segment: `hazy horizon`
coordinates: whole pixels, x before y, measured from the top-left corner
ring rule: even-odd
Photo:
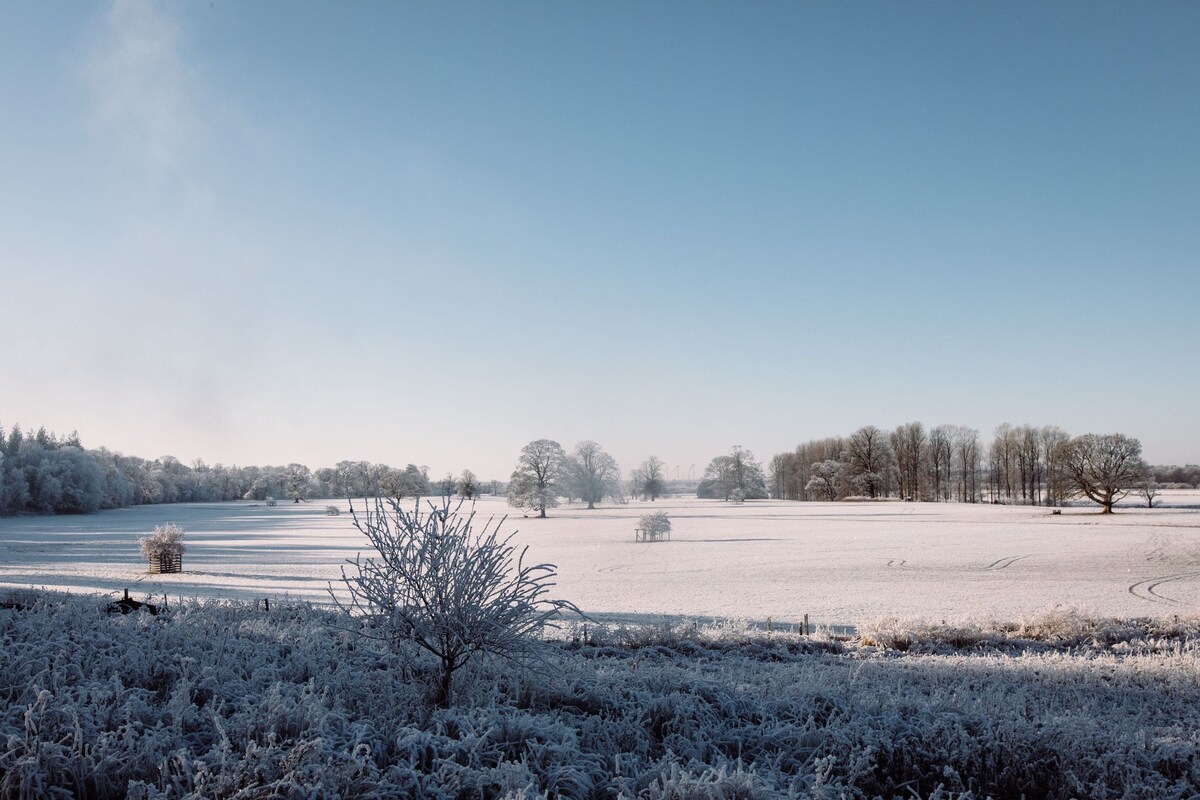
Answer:
[[[599,441],[627,473],[652,454],[685,477],[737,443],[765,462],[803,441],[913,422],[974,426],[987,442],[998,423],[1056,425],[1072,434],[1121,432],[1141,439],[1146,460],[1159,465],[1200,462],[1198,339],[1200,283],[1200,6],[1193,4],[820,5],[548,4],[121,3],[86,5],[13,4],[0,7],[0,242],[0,425],[39,426],[131,455],[256,465],[364,460],[506,479],[529,440]]]

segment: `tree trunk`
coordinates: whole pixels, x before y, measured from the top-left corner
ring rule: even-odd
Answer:
[[[443,659],[442,662],[442,671],[438,685],[435,700],[436,705],[443,708],[447,708],[450,706],[452,683],[452,676],[454,668],[452,664]]]

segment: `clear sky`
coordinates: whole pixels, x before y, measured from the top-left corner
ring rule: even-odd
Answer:
[[[505,478],[530,439],[598,440],[627,471],[653,453],[684,475],[739,443],[764,460],[807,439],[915,421],[976,426],[987,440],[999,422],[1138,436],[1154,464],[1200,461],[1200,3],[382,2],[213,2],[0,3],[0,424],[40,425],[130,454],[230,463],[327,465],[348,457]]]

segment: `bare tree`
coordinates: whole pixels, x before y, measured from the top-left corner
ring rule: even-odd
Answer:
[[[865,426],[851,435],[847,442],[846,450],[841,460],[847,464],[848,474],[858,490],[873,498],[886,495],[887,473],[891,465],[892,454],[885,434],[875,426]]]
[[[767,497],[765,474],[751,452],[735,444],[727,456],[719,456],[713,459],[705,470],[705,474],[697,489],[697,496],[703,498],[712,498],[729,499],[735,490],[741,493],[742,499],[763,499]]]
[[[567,458],[566,474],[572,490],[571,494],[586,502],[588,509],[595,509],[595,503],[602,501],[607,495],[619,500],[621,495],[620,480],[620,471],[615,459],[601,448],[596,442],[588,440],[578,443],[573,454]]]
[[[469,469],[464,469],[458,479],[456,488],[459,496],[465,499],[472,500],[478,495],[478,480],[475,474]]]
[[[646,498],[652,502],[666,493],[666,465],[655,456],[650,456],[634,472],[632,478],[633,492]]]
[[[958,497],[960,502],[979,502],[981,494],[981,473],[982,447],[979,433],[976,429],[960,426],[954,429],[953,437],[954,449],[953,479],[956,483]]]
[[[946,425],[940,425],[930,430],[928,447],[929,457],[929,478],[931,491],[935,500],[941,501],[950,499],[950,472],[953,449],[952,428]]]
[[[561,446],[555,440],[541,439],[530,442],[522,449],[517,466],[510,479],[508,502],[510,506],[538,511],[538,518],[546,518],[546,509],[556,507],[560,493],[558,484],[564,476],[566,465],[566,456]]]
[[[996,428],[988,453],[989,459],[989,489],[992,502],[1011,502],[1014,497],[1014,477],[1016,469],[1017,438],[1010,423],[1004,423]]]
[[[1062,466],[1059,462],[1057,456],[1059,446],[1071,438],[1063,430],[1055,426],[1044,426],[1039,433],[1040,444],[1045,473],[1046,489],[1046,502],[1051,505],[1061,505],[1066,499],[1068,495],[1068,484]]]
[[[889,436],[889,441],[895,457],[900,493],[903,498],[912,500],[924,499],[921,479],[922,471],[921,467],[928,454],[928,441],[923,427],[920,421],[898,426]]]
[[[342,569],[342,579],[349,591],[350,601],[343,601],[329,588],[337,607],[369,622],[362,632],[396,646],[408,641],[436,657],[440,666],[434,699],[438,705],[449,706],[454,673],[477,655],[491,655],[510,662],[525,663],[537,658],[538,635],[564,611],[581,613],[571,602],[546,599],[556,573],[554,564],[524,565],[525,548],[518,553],[511,541],[513,534],[500,534],[505,519],[489,520],[478,534],[473,531],[474,511],[461,515],[462,500],[452,507],[448,498],[422,514],[417,500],[411,512],[402,508],[396,499],[376,500],[359,515],[351,503],[355,526],[365,535],[378,555],[364,559],[360,554]]]
[[[1137,494],[1147,501],[1147,508],[1154,508],[1154,500],[1160,492],[1161,488],[1153,476],[1148,471],[1137,487]]]
[[[1060,445],[1058,455],[1069,481],[1071,492],[1077,496],[1084,496],[1101,505],[1103,514],[1112,513],[1113,505],[1136,488],[1147,472],[1147,468],[1141,457],[1141,446],[1139,440],[1120,434],[1085,434]]]

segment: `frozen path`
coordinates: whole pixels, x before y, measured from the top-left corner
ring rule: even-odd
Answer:
[[[1055,516],[1046,508],[948,504],[748,502],[742,506],[688,498],[587,509],[572,505],[553,510],[549,519],[522,518],[497,497],[480,499],[476,512],[482,517],[509,514],[507,530],[518,529],[517,540],[530,546],[529,558],[559,565],[558,593],[587,611],[636,618],[660,616],[728,617],[795,622],[806,613],[820,623],[857,624],[883,615],[934,620],[989,616],[1006,621],[1059,604],[1108,615],[1145,616],[1200,613],[1200,493],[1167,492],[1160,508],[1122,507],[1120,513],[1106,518],[1087,508],[1067,509]],[[282,597],[328,602],[327,584],[338,579],[340,565],[365,547],[348,514],[325,516],[325,501],[274,507],[248,502],[140,507],[78,517],[0,518],[0,585],[109,593],[128,586],[134,593],[233,598]],[[184,526],[188,547],[182,575],[147,575],[136,539],[167,520]],[[668,510],[675,528],[671,542],[634,543],[635,519],[653,509]]]

